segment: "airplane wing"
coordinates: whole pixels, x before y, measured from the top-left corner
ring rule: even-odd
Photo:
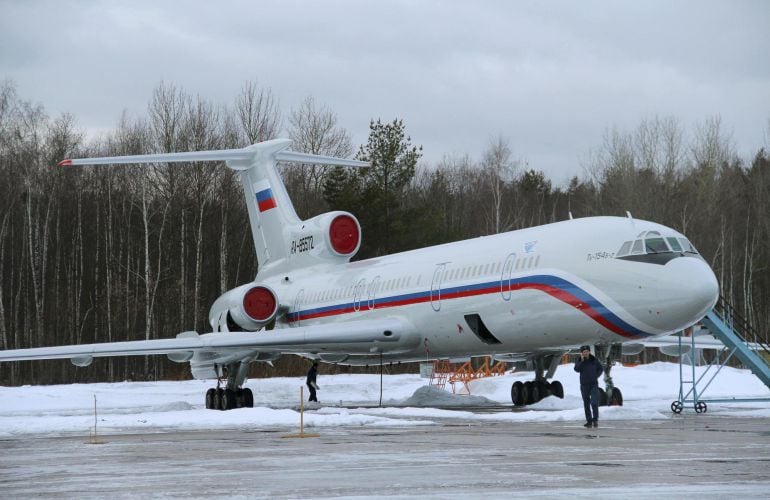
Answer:
[[[177,338],[32,348],[0,351],[0,362],[9,361],[56,359],[71,359],[77,366],[88,366],[95,357],[167,354],[174,361],[188,361],[197,352],[213,353],[220,357],[246,358],[253,354],[265,352],[274,353],[364,353],[395,352],[414,347],[419,341],[410,324],[405,320],[397,318],[363,320],[332,324],[253,332],[211,333],[200,335],[195,332],[182,332]]]
[[[725,346],[720,340],[708,334],[696,335],[694,339],[688,336],[681,337],[678,335],[666,335],[647,339],[642,343],[647,347],[659,347],[663,348],[668,347],[678,347],[681,339],[681,345],[685,348],[690,349],[693,345],[697,349],[723,349]]]

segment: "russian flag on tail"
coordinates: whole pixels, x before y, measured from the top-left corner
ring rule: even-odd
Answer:
[[[255,185],[256,199],[260,213],[265,212],[277,206],[272,190],[265,181]]]

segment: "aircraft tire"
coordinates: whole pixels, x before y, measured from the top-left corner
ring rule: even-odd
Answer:
[[[558,398],[563,399],[564,397],[564,392],[563,385],[558,381],[552,381],[549,385],[550,393]]]
[[[527,391],[527,395],[526,402],[528,405],[539,401],[540,395],[539,388],[536,382],[532,381],[527,381],[524,385]]]
[[[217,393],[215,399],[215,403],[214,409],[222,410],[226,409],[223,406],[224,393],[225,391],[221,388],[217,388],[216,391]]]
[[[215,388],[211,388],[206,392],[205,401],[205,405],[206,409],[217,409],[218,405],[216,402],[216,396],[217,392]]]
[[[523,389],[523,384],[521,381],[517,381],[512,384],[511,391],[511,398],[514,406],[524,406]]]
[[[614,387],[610,398],[609,405],[612,406],[623,406],[623,397],[622,393],[618,387]]]
[[[242,392],[242,402],[243,402],[242,406],[248,408],[253,408],[254,404],[253,395],[252,389],[246,388]]]
[[[607,394],[605,390],[601,388],[599,388],[599,406],[607,406],[608,402]]]
[[[226,389],[223,394],[225,394],[221,401],[221,410],[228,410],[236,408],[237,404],[236,393],[230,389]]]

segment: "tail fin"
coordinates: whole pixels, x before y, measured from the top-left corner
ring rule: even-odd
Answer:
[[[370,166],[367,162],[324,156],[285,151],[291,141],[287,139],[275,139],[239,149],[110,157],[64,160],[57,165],[62,167],[80,165],[151,163],[162,162],[225,161],[228,167],[239,172],[246,200],[253,239],[259,265],[259,274],[282,271],[290,256],[294,265],[307,264],[329,255],[335,258],[350,259],[360,245],[360,226],[352,215],[342,212],[333,212],[316,217],[308,221],[301,221],[298,217],[276,168],[277,162],[292,162],[359,167]],[[316,249],[316,243],[320,247],[321,240],[325,240],[329,249]]]

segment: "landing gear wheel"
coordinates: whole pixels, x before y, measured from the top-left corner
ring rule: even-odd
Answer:
[[[538,381],[526,382],[530,384],[529,389],[529,395],[527,403],[532,404],[539,402],[542,398],[541,385]]]
[[[599,406],[607,406],[608,398],[607,399],[607,394],[605,390],[601,388],[599,388]]]
[[[253,408],[254,403],[252,390],[248,388],[244,388],[246,389],[243,389],[242,399],[243,403],[242,406],[248,408]]]
[[[564,397],[564,390],[562,384],[558,381],[553,381],[550,383],[550,387],[549,389],[551,394],[561,399],[565,398]]]
[[[695,408],[696,413],[703,413],[707,412],[707,404],[704,402],[700,401],[696,403],[694,408]]]
[[[619,388],[614,387],[612,391],[612,395],[609,399],[609,406],[623,406],[623,397],[621,392]]]
[[[524,403],[527,405],[534,403],[533,396],[533,392],[538,390],[534,388],[534,384],[531,380],[523,383],[524,392],[523,390],[524,398]]]
[[[230,389],[226,389],[223,394],[224,394],[221,403],[221,410],[229,410],[237,407],[237,402],[236,393]]]
[[[671,409],[673,413],[677,414],[681,414],[681,411],[682,413],[684,407],[683,403],[677,400],[678,401],[673,401],[671,404]]]
[[[523,387],[524,385],[521,381],[517,381],[512,384],[511,391],[511,397],[512,401],[515,406],[523,406],[525,403],[524,391]]]
[[[214,407],[213,408],[215,409],[224,410],[226,409],[223,404],[224,402],[224,389],[220,388],[217,388],[216,391],[216,400],[215,398],[216,403]]]
[[[218,403],[216,398],[217,392],[215,388],[211,388],[206,392],[205,401],[205,405],[206,409],[218,409]]]

